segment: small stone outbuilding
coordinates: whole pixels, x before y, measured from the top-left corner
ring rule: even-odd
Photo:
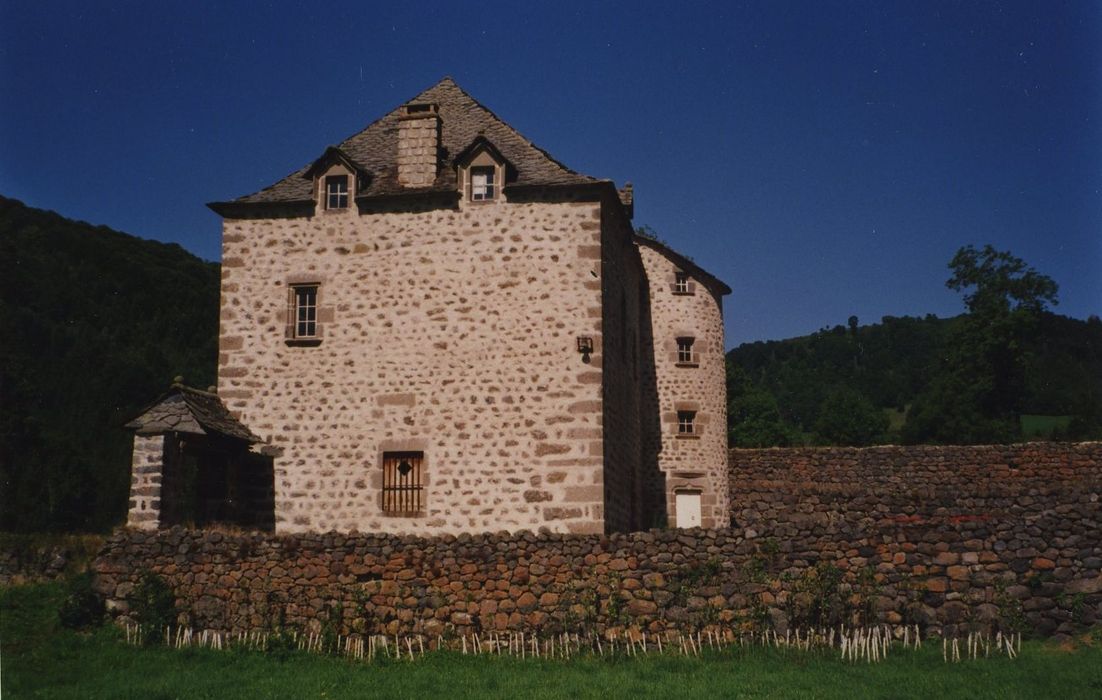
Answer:
[[[273,485],[271,459],[249,448],[263,441],[231,415],[215,393],[185,386],[178,377],[166,393],[125,426],[134,431],[134,441],[128,525],[143,528],[168,527],[174,525],[204,526],[223,524],[268,530],[273,529]]]

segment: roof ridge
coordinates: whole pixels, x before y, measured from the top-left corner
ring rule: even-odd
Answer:
[[[557,159],[544,149],[536,144],[482,103],[465,90],[449,76],[445,77],[435,85],[430,90],[446,82],[450,82],[452,86],[479,108],[510,131],[527,145],[535,149],[551,162],[572,174],[596,180],[597,179],[574,170]]]

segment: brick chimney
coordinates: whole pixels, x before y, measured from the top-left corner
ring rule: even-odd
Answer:
[[[439,158],[440,120],[437,104],[414,103],[406,105],[404,114],[399,117],[399,127],[397,160],[398,170],[398,182],[405,187],[430,187],[436,179]]]

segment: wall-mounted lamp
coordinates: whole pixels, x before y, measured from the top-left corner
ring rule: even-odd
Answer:
[[[579,336],[577,339],[577,346],[578,352],[582,354],[582,359],[584,363],[590,363],[590,356],[593,352],[593,341],[592,337],[586,336]]]

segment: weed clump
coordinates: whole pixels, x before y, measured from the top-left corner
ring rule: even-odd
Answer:
[[[87,629],[102,624],[105,613],[105,604],[101,597],[93,590],[91,577],[90,573],[84,573],[72,578],[67,585],[67,594],[58,611],[59,620],[64,627],[72,629]]]

